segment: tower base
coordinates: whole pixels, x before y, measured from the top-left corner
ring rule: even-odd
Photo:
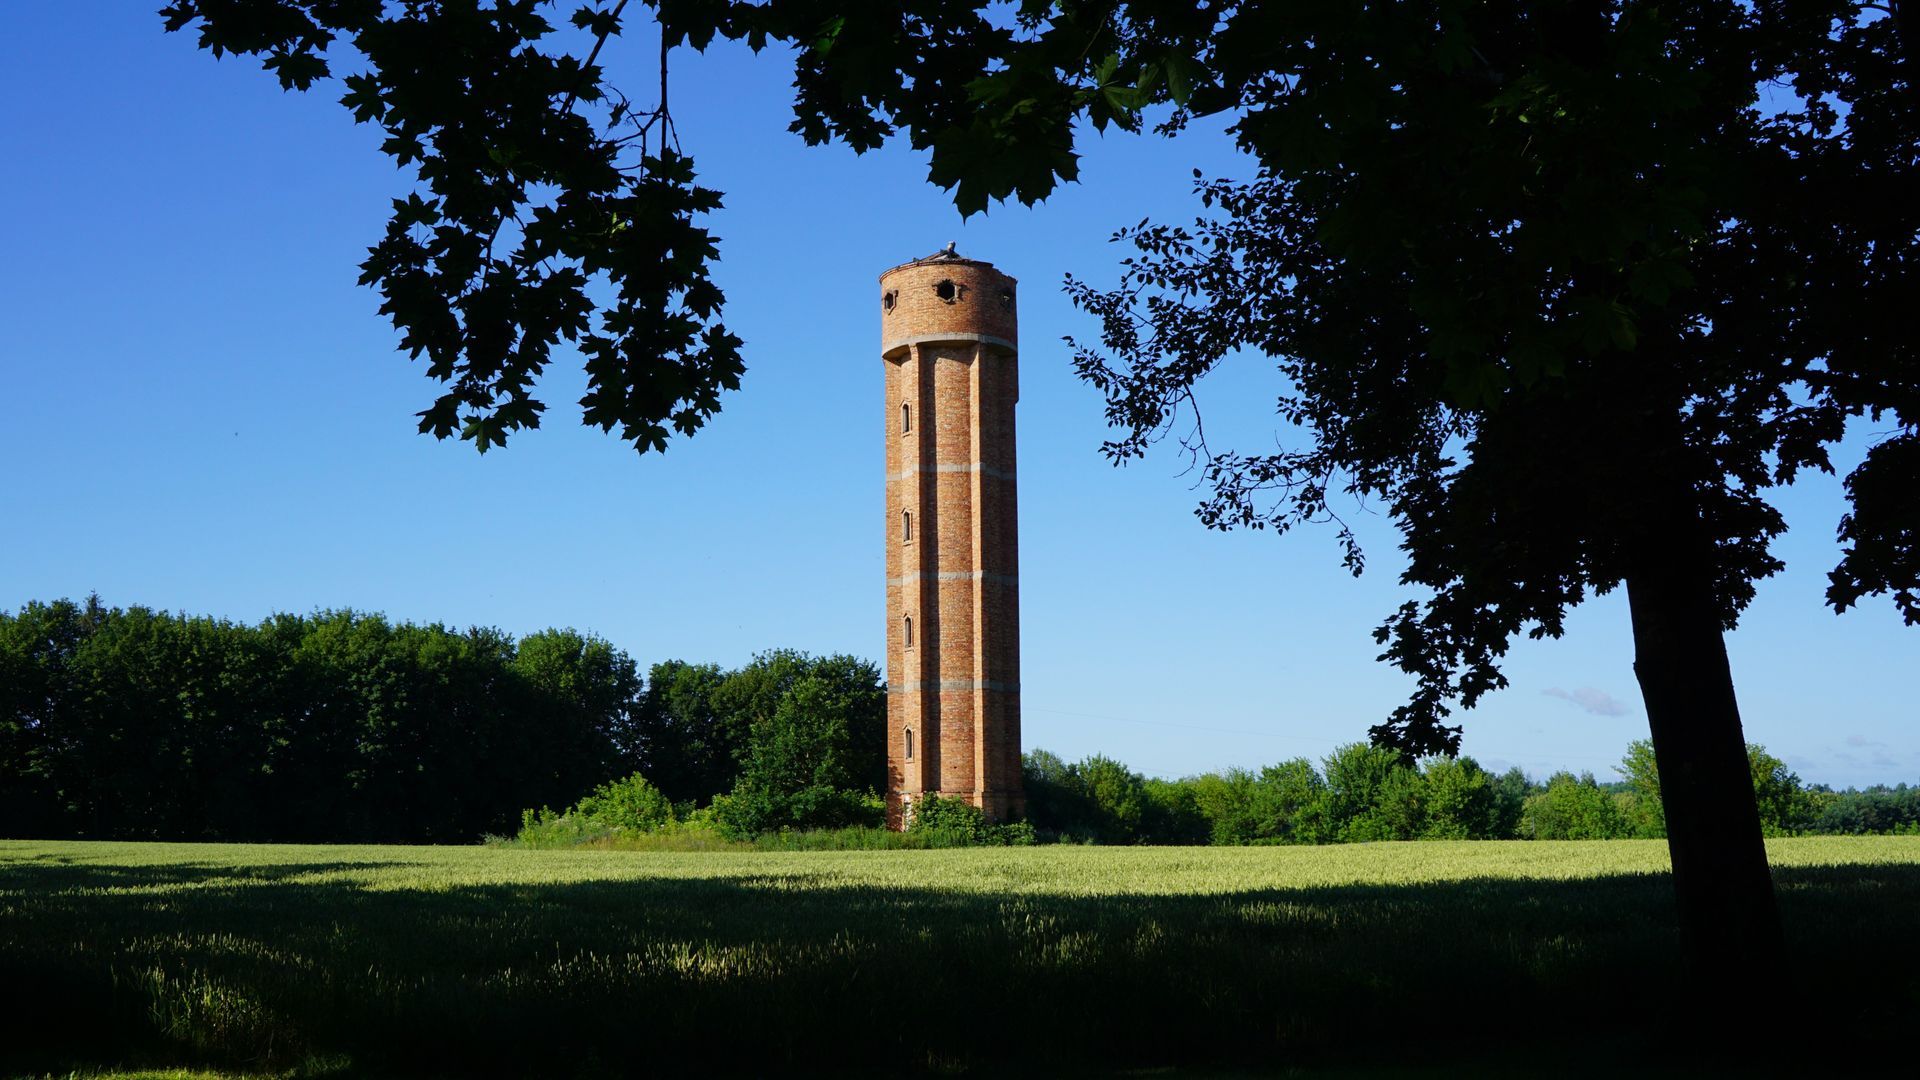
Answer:
[[[886,826],[895,831],[905,830],[910,821],[909,804],[930,795],[960,799],[983,810],[988,821],[997,825],[1024,819],[1026,814],[1024,790],[980,792],[972,791],[907,793],[891,791],[886,797]]]

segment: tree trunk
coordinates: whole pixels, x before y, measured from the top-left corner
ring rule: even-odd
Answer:
[[[1782,937],[1719,612],[1713,593],[1711,565],[1694,509],[1679,509],[1679,536],[1646,553],[1626,577],[1635,646],[1635,670],[1647,710],[1665,810],[1674,885],[1684,945],[1697,977],[1730,987],[1755,987],[1754,975],[1778,960]]]

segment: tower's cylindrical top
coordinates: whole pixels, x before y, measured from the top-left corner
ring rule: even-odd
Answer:
[[[1016,280],[984,262],[959,256],[951,245],[941,252],[891,268],[880,276],[884,356],[891,358],[912,344],[938,342],[981,342],[1001,350],[1014,351],[1017,338]]]

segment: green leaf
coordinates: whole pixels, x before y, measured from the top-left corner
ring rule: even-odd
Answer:
[[[1175,105],[1183,107],[1191,100],[1196,80],[1205,76],[1199,63],[1183,53],[1170,53],[1166,62],[1166,75],[1169,94]]]

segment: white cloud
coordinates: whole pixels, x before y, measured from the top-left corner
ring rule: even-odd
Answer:
[[[1552,687],[1542,691],[1545,695],[1562,699],[1590,714],[1602,716],[1626,716],[1632,711],[1631,707],[1602,690],[1592,687],[1582,687],[1570,691],[1559,687]]]

